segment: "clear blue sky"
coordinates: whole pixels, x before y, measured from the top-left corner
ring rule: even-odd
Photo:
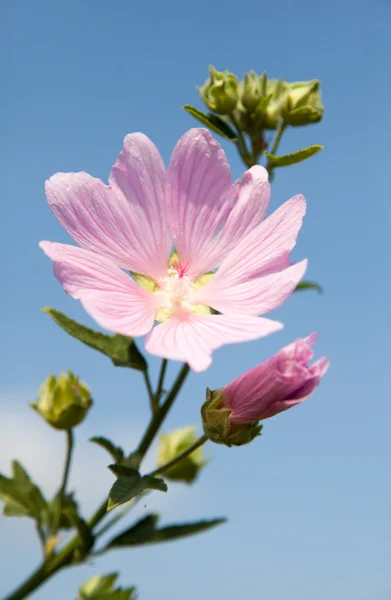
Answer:
[[[149,413],[139,374],[112,368],[106,359],[65,336],[39,309],[48,304],[85,323],[92,323],[77,303],[64,294],[38,244],[41,239],[69,241],[45,202],[43,183],[53,172],[84,170],[105,180],[126,133],[140,130],[151,136],[167,162],[176,141],[195,122],[180,108],[185,102],[202,107],[195,86],[205,80],[209,63],[241,75],[250,68],[289,80],[321,79],[326,111],[322,124],[287,133],[281,149],[288,152],[313,143],[324,143],[325,151],[307,162],[278,172],[272,194],[273,208],[300,191],[308,198],[308,211],[294,256],[309,259],[308,277],[320,281],[326,294],[295,294],[274,316],[287,323],[284,330],[264,340],[216,351],[211,369],[190,379],[168,422],[170,427],[197,422],[206,385],[214,389],[296,338],[318,330],[317,356],[327,354],[333,365],[315,395],[303,405],[266,423],[263,437],[242,450],[207,445],[214,459],[193,488],[172,485],[168,497],[154,497],[137,515],[160,508],[167,522],[226,515],[230,522],[219,530],[173,544],[110,554],[91,565],[62,574],[32,597],[43,600],[70,600],[83,580],[96,573],[120,569],[122,584],[137,584],[141,600],[168,598],[176,600],[259,598],[270,600],[385,600],[390,597],[390,426],[391,410],[388,380],[390,271],[389,256],[390,202],[385,184],[389,169],[390,94],[389,73],[390,5],[386,2],[291,1],[238,3],[201,0],[195,3],[85,0],[3,0],[0,4],[0,38],[2,61],[1,247],[2,253],[1,333],[2,337],[0,467],[7,471],[10,456],[21,456],[35,477],[46,476],[48,488],[61,467],[62,435],[47,430],[27,406],[46,374],[72,368],[93,388],[96,408],[76,433],[82,449],[78,455],[78,478],[84,490],[83,505],[90,509],[100,502],[111,481],[103,452],[84,441],[94,433],[120,436],[122,443],[134,444]],[[29,521],[0,518],[1,596],[16,584],[39,562],[39,550]],[[243,170],[233,148],[225,145],[236,178]]]

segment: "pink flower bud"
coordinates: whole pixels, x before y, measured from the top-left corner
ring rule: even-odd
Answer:
[[[275,355],[259,365],[239,376],[222,389],[222,400],[225,408],[231,410],[229,418],[231,424],[247,424],[269,418],[302,402],[313,392],[328,369],[329,361],[324,356],[311,365],[307,364],[315,356],[311,346],[317,341],[317,334],[314,333],[304,339],[300,339],[283,348]]]

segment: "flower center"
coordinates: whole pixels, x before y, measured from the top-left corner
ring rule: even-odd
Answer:
[[[192,312],[192,307],[188,302],[189,293],[192,286],[192,280],[185,275],[191,263],[182,263],[178,261],[173,261],[169,266],[166,277],[160,278],[158,282],[158,291],[156,292],[159,296],[160,302],[160,307],[156,315],[156,320],[162,322],[174,314],[178,314],[186,312]]]

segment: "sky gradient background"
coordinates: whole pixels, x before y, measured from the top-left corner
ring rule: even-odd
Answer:
[[[326,294],[298,293],[272,315],[286,324],[284,330],[264,340],[220,349],[209,371],[190,378],[164,429],[197,422],[206,386],[215,389],[296,338],[318,330],[317,356],[328,355],[332,367],[311,401],[266,423],[262,438],[238,450],[209,444],[206,451],[214,458],[193,488],[172,484],[167,495],[155,493],[133,514],[139,517],[153,510],[161,510],[163,523],[227,515],[230,523],[209,533],[172,544],[111,553],[89,565],[62,573],[31,597],[38,600],[72,600],[82,582],[94,574],[120,570],[122,585],[137,585],[141,599],[197,600],[203,598],[286,600],[385,600],[391,598],[390,557],[390,473],[389,316],[390,277],[389,254],[390,203],[386,189],[389,167],[389,108],[390,4],[386,2],[262,2],[250,0],[245,4],[215,1],[149,3],[96,1],[4,0],[0,3],[2,106],[1,216],[2,290],[1,297],[0,470],[8,474],[10,459],[17,456],[49,493],[56,488],[62,467],[63,437],[50,429],[27,407],[47,373],[73,369],[91,386],[96,404],[87,421],[77,429],[78,448],[71,482],[80,489],[81,505],[87,514],[99,504],[112,482],[106,453],[87,441],[92,434],[106,435],[130,449],[136,444],[149,414],[140,374],[112,367],[107,359],[66,336],[40,309],[48,304],[87,324],[93,323],[76,302],[66,296],[52,274],[51,264],[38,247],[39,240],[70,241],[47,207],[42,185],[54,172],[84,170],[106,181],[126,133],[141,130],[153,139],[166,163],[178,138],[196,122],[180,107],[187,103],[202,107],[195,85],[204,83],[209,63],[242,76],[249,69],[290,80],[321,79],[326,113],[322,124],[287,132],[280,149],[286,153],[317,142],[325,145],[325,151],[305,163],[278,171],[272,192],[272,210],[297,192],[306,194],[309,209],[293,256],[310,259],[307,277],[321,282]],[[39,549],[30,521],[0,518],[1,597],[40,562]],[[244,171],[233,146],[224,143],[235,179]],[[154,468],[153,451],[144,466]],[[155,372],[159,361],[150,361]]]

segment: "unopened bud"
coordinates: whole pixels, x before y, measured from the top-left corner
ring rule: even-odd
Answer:
[[[65,430],[70,429],[82,422],[92,404],[91,396],[88,387],[71,372],[66,373],[61,373],[58,378],[54,375],[49,375],[39,390],[39,399],[31,405],[46,421],[56,429]]]
[[[173,431],[168,434],[164,434],[160,436],[160,442],[157,463],[159,467],[163,466],[191,447],[198,439],[196,432],[197,426],[188,426]],[[186,457],[181,460],[170,468],[164,471],[164,476],[175,481],[183,481],[189,483],[193,482],[197,476],[199,472],[208,462],[203,455],[203,448],[199,447]]]
[[[320,121],[323,117],[324,109],[321,100],[320,82],[317,80],[306,82],[299,82],[288,84],[288,89],[283,108],[282,113],[283,118],[286,123],[293,126],[301,126],[306,125]]]
[[[242,104],[244,108],[251,112],[255,110],[260,103],[263,97],[262,78],[257,75],[254,71],[249,71],[251,72],[245,74],[243,81],[241,84],[241,90],[240,99]]]
[[[199,90],[200,95],[208,108],[217,114],[226,115],[232,113],[237,104],[239,96],[239,82],[235,75],[228,71],[222,72],[216,71],[212,65],[210,68],[210,76]]]

